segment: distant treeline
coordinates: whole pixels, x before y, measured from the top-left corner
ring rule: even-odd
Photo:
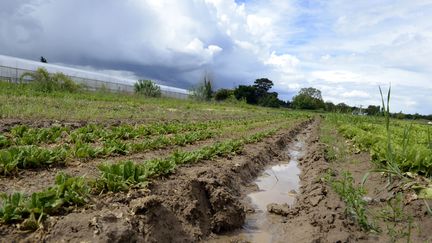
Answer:
[[[282,107],[296,109],[318,110],[330,112],[349,113],[359,115],[368,115],[373,116],[383,114],[383,109],[378,105],[370,105],[366,107],[362,107],[350,106],[344,103],[335,104],[329,101],[324,102],[320,90],[312,87],[302,88],[297,95],[293,97],[291,101],[285,101],[278,99],[278,92],[268,92],[273,86],[273,82],[266,78],[259,78],[261,79],[256,79],[253,85],[240,85],[234,89],[220,89],[214,92],[211,89],[210,80],[205,80],[207,100],[213,99],[217,101],[232,99],[241,100],[249,104],[275,108]],[[422,115],[417,113],[413,114],[407,114],[400,112],[396,113],[390,113],[391,117],[399,119],[421,119],[432,120],[432,114],[428,115]]]

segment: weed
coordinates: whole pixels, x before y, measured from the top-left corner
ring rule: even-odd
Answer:
[[[366,213],[366,209],[367,203],[363,198],[366,193],[365,189],[361,186],[358,187],[354,186],[353,178],[350,172],[343,172],[340,179],[336,179],[328,175],[327,174],[326,179],[334,190],[335,190],[346,204],[346,208],[345,210],[346,214],[353,218],[360,226],[363,230],[378,232],[379,228],[372,223],[368,218]]]

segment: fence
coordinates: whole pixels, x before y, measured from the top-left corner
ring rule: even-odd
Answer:
[[[21,75],[26,72],[34,72],[41,67],[47,69],[48,72],[53,73],[60,72],[66,75],[79,84],[84,84],[88,90],[96,90],[103,89],[112,92],[122,92],[133,93],[135,80],[124,78],[115,77],[103,74],[85,71],[83,70],[56,65],[36,62],[22,59],[4,56],[0,55],[0,79],[15,83],[19,82]],[[161,89],[162,96],[182,99],[186,99],[189,95],[189,91],[173,87],[163,85],[159,85]]]

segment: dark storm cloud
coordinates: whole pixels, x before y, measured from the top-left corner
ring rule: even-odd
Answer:
[[[432,26],[428,17],[432,15],[432,3],[428,1],[385,0],[378,3],[371,0],[355,2],[332,0],[317,3],[310,1],[305,4],[302,0],[288,1],[279,0],[271,1],[199,0],[182,1],[162,0],[103,0],[2,0],[0,4],[0,54],[37,60],[43,55],[52,63],[58,63],[137,78],[141,77],[159,80],[164,84],[189,89],[200,81],[205,73],[212,74],[215,88],[232,87],[241,84],[251,84],[256,78],[267,77],[275,82],[274,88],[284,100],[288,99],[301,88],[312,86],[322,90],[323,98],[337,103],[342,102],[352,105],[365,104],[379,104],[380,98],[376,86],[391,83],[400,96],[393,102],[394,111],[432,113],[432,107],[424,104],[432,103],[431,63],[429,59],[432,54]]]

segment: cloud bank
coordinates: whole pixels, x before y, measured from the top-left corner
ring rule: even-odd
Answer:
[[[380,104],[378,86],[387,86],[391,82],[393,92],[392,111],[432,114],[432,61],[432,23],[428,16],[432,16],[432,4],[430,0],[405,1],[400,0],[360,1],[352,2],[336,0],[322,1],[299,0],[295,1],[260,0],[246,1],[222,0],[203,0],[175,1],[161,0],[93,1],[83,0],[67,1],[18,0],[2,2],[0,10],[0,54],[8,55],[36,60],[43,55],[51,62],[102,70],[116,70],[116,74],[125,74],[162,80],[164,84],[189,89],[199,82],[205,72],[212,73],[216,87],[231,88],[240,84],[251,84],[256,78],[267,77],[275,82],[274,90],[284,99],[290,99],[300,88],[312,86],[320,89],[325,100],[356,105]]]

